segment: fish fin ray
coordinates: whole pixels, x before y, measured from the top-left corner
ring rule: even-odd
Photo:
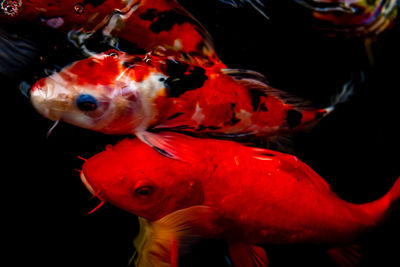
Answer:
[[[243,5],[243,3],[247,3],[258,12],[265,18],[268,20],[270,20],[270,18],[268,16],[264,11],[265,7],[264,1],[258,0],[218,0],[221,2],[232,6],[233,7],[237,8]]]
[[[188,252],[190,247],[201,239],[206,238],[215,234],[216,230],[215,224],[216,218],[214,211],[209,207],[201,205],[194,206],[176,211],[156,221],[151,222],[143,218],[139,218],[140,226],[139,233],[134,241],[136,251],[131,260],[137,267],[158,266],[165,267],[176,266],[179,256],[183,255]]]
[[[4,28],[0,29],[0,74],[1,74],[7,77],[20,77],[26,70],[30,70],[39,56],[39,50],[38,45],[36,41],[25,38],[16,33],[12,29],[8,29]]]
[[[149,145],[162,155],[173,159],[186,161],[190,161],[191,159],[196,157],[189,144],[192,137],[186,136],[186,135],[173,132],[169,132],[165,131],[161,132],[152,132],[144,131],[136,134],[137,137],[144,142]]]
[[[351,79],[345,83],[344,83],[342,87],[332,99],[331,102],[330,106],[324,109],[328,112],[324,115],[328,114],[334,110],[338,104],[342,104],[348,101],[349,99],[354,93],[356,86],[360,84],[365,81],[365,76],[363,72],[361,72],[357,74],[353,72]]]
[[[250,90],[257,90],[267,95],[276,97],[286,104],[291,105],[299,110],[311,110],[311,102],[309,101],[293,95],[287,92],[271,87],[266,80],[265,76],[255,71],[240,69],[222,69],[223,73],[232,77],[237,82]]]
[[[360,254],[361,248],[361,246],[359,245],[354,244],[349,246],[343,247],[337,247],[328,249],[327,253],[328,255],[338,266],[343,267],[355,267],[360,265],[361,253]]]
[[[297,158],[296,156],[267,149],[261,148],[253,148],[254,157],[258,159],[265,160],[270,160],[270,161],[274,160],[279,162],[282,171],[291,171],[296,170],[296,176],[301,179],[306,179],[313,183],[314,185],[323,190],[331,190],[330,185],[323,179],[309,166]]]
[[[268,267],[268,259],[267,255],[265,251],[262,247],[254,245],[247,244],[241,243],[233,243],[229,245],[229,251],[230,257],[235,267]]]

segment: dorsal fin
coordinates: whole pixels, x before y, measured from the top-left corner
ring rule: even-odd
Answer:
[[[271,150],[260,148],[253,148],[253,157],[260,160],[275,160],[280,162],[281,167],[280,167],[282,171],[295,172],[296,177],[307,179],[317,187],[321,189],[330,191],[330,185],[313,170],[313,169],[293,155],[283,153]]]
[[[311,102],[309,101],[293,95],[287,92],[274,88],[269,85],[264,75],[255,71],[240,69],[223,69],[222,72],[227,75],[231,76],[237,82],[251,90],[258,90],[263,93],[267,95],[274,96],[279,99],[286,104],[291,105],[297,109],[302,110],[310,109]]]

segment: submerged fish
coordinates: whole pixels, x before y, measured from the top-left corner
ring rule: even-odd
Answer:
[[[337,246],[355,242],[357,238],[380,225],[393,206],[394,202],[400,200],[400,178],[388,193],[376,201],[365,204],[351,204],[339,198],[322,178],[308,166],[293,156],[269,150],[247,147],[235,142],[211,139],[201,139],[175,134],[167,134],[181,160],[176,160],[166,157],[137,139],[127,139],[87,160],[84,164],[80,177],[88,190],[103,202],[107,201],[140,217],[145,226],[135,243],[138,247],[139,254],[135,262],[140,266],[168,266],[177,264],[177,255],[199,238],[225,239],[229,244],[229,249],[234,266],[266,266],[267,258],[263,249],[255,244],[288,244],[307,243]]]
[[[378,0],[374,1],[360,0],[293,0],[293,1],[312,11],[312,15],[315,20],[314,26],[328,35],[362,36],[363,37],[379,34],[391,26],[395,21],[398,11],[398,0]],[[267,11],[266,3],[274,1],[262,0],[218,0],[234,7],[239,7],[245,4],[251,6],[265,17],[267,13],[273,13],[272,9]]]
[[[211,37],[203,26],[175,0],[170,1],[164,0],[107,0],[103,1],[91,0],[86,1],[66,0],[62,1],[50,0],[39,1],[35,0],[3,0],[0,7],[0,19],[9,22],[25,21],[30,23],[34,22],[58,29],[69,34],[69,39],[85,53],[91,55],[95,53],[86,47],[86,41],[99,32],[105,37],[100,41],[110,43],[110,47],[118,47],[121,40],[128,42],[128,48],[146,52],[155,51],[159,53],[174,53],[179,59],[204,64],[217,64],[224,66],[215,53]]]
[[[330,35],[361,36],[374,36],[379,34],[391,26],[392,26],[396,18],[398,11],[398,0],[378,0],[374,1],[358,0],[293,0],[298,3],[312,10],[313,12],[313,17],[317,20],[316,27],[323,30]]]
[[[156,131],[163,130],[177,130],[200,134],[206,133],[215,136],[230,138],[249,136],[271,137],[307,127],[333,110],[333,106],[321,109],[304,108],[304,102],[285,93],[270,87],[262,79],[261,75],[251,71],[214,68],[206,68],[165,57],[147,56],[135,56],[112,50],[112,51],[79,61],[48,77],[38,81],[31,89],[31,100],[35,108],[44,116],[55,121],[61,120],[81,127],[109,134],[134,134],[147,143],[168,152],[168,145]],[[335,103],[342,101],[351,90],[344,89],[344,93],[340,95]]]

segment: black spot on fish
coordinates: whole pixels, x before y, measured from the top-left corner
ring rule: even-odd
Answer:
[[[98,6],[103,4],[106,0],[84,0],[83,3],[85,4],[89,4],[96,8]]]
[[[301,120],[303,116],[301,112],[291,109],[293,110],[288,110],[287,113],[286,121],[289,126],[290,129],[293,129],[301,123]]]
[[[173,26],[177,24],[180,25],[186,22],[193,24],[195,24],[193,19],[192,19],[188,16],[184,14],[179,13],[174,10],[168,10],[170,11],[165,11],[157,13],[157,19],[150,25],[149,29],[155,33],[157,34],[163,31],[169,31]]]
[[[207,128],[211,130],[216,130],[221,129],[221,127],[215,126],[208,126]]]
[[[184,114],[185,113],[180,112],[178,113],[176,113],[167,118],[167,120],[171,120],[180,116]]]
[[[96,65],[98,63],[94,61],[88,61],[87,66],[92,67]]]
[[[208,78],[205,74],[205,69],[196,66],[189,69],[187,64],[183,63],[173,64],[167,62],[166,73],[169,77],[163,82],[168,90],[169,96],[174,97],[178,97],[187,91],[196,89],[202,87],[204,83]],[[173,60],[169,62],[174,62]]]
[[[148,9],[146,12],[142,13],[139,17],[143,20],[149,21],[153,21],[157,16],[157,9]]]
[[[274,157],[276,155],[269,153],[262,153],[262,155],[270,157]]]
[[[260,104],[262,95],[263,96],[265,97],[267,96],[266,93],[260,90],[254,89],[250,89],[249,92],[251,96],[251,103],[254,112],[257,111],[258,108]]]
[[[236,117],[236,113],[234,111],[232,118],[231,116],[230,124],[233,126],[237,124],[239,122],[241,122],[239,121],[241,120]]]
[[[199,125],[197,129],[195,130],[198,131],[202,131],[208,128],[203,125]]]
[[[260,111],[266,112],[267,110],[268,112],[268,109],[265,104],[266,103],[262,103],[258,106],[260,106]]]
[[[153,150],[154,149],[163,156],[170,158],[173,158],[173,155],[163,149],[159,148],[160,147],[153,146]]]
[[[141,58],[137,57],[133,58],[123,62],[123,66],[126,68],[133,68],[135,64],[142,61]]]
[[[168,60],[166,61],[165,74],[168,76],[182,76],[187,71],[189,66],[186,63],[173,60]]]
[[[203,131],[207,129],[212,130],[218,130],[222,128],[218,126],[207,126],[201,125],[195,130],[198,131]]]

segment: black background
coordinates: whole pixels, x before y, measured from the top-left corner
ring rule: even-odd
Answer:
[[[384,194],[400,174],[399,83],[400,42],[398,38],[400,31],[399,24],[377,38],[373,45],[375,61],[373,65],[368,63],[362,39],[327,38],[312,30],[307,11],[296,8],[288,1],[269,6],[269,14],[272,20],[268,21],[255,11],[249,8],[235,9],[210,0],[196,1],[180,1],[209,31],[213,37],[218,55],[230,67],[256,70],[266,75],[271,85],[313,101],[316,106],[325,107],[332,97],[351,76],[362,71],[365,75],[365,81],[357,87],[354,95],[345,104],[340,104],[334,112],[325,118],[309,132],[297,134],[294,142],[297,156],[313,168],[332,185],[332,189],[347,201],[358,203],[372,201]],[[137,231],[136,217],[107,204],[92,214],[87,213],[99,203],[96,199],[90,200],[90,195],[80,181],[78,171],[83,162],[76,156],[87,158],[104,149],[105,144],[116,142],[120,138],[107,136],[61,123],[47,139],[46,134],[52,123],[35,112],[28,100],[19,91],[20,80],[1,75],[3,132],[2,189],[2,221],[7,222],[2,228],[5,236],[2,240],[7,248],[6,256],[11,257],[11,266],[57,266],[61,265],[80,266],[126,266],[133,249],[132,241]],[[399,208],[392,218],[383,226],[360,242],[364,245],[362,266],[399,266]],[[267,246],[272,266],[332,266],[323,252],[323,246]],[[227,266],[222,256],[210,256],[210,251],[197,252],[203,257],[204,266]],[[222,250],[219,243],[215,251]]]

